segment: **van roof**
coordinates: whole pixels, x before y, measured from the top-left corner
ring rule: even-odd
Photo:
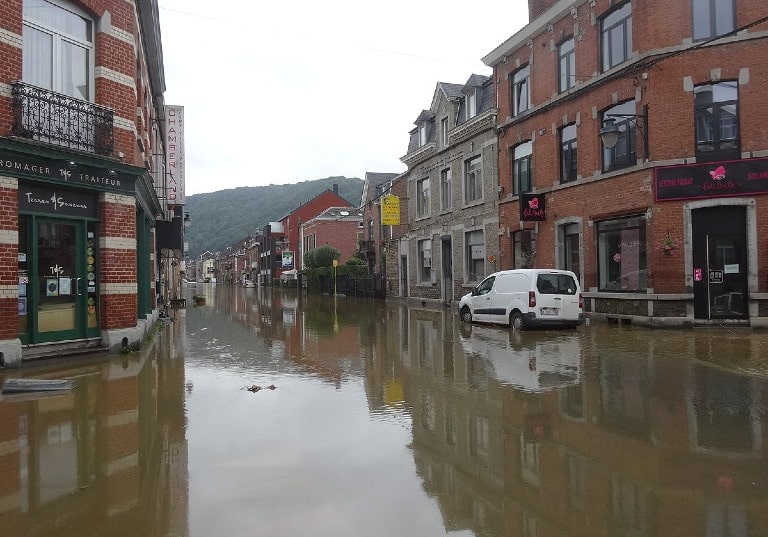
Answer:
[[[574,276],[576,275],[571,271],[559,269],[533,268],[535,269],[514,269],[498,271],[488,276],[496,276],[504,274],[524,274],[530,276],[537,274],[568,274]]]

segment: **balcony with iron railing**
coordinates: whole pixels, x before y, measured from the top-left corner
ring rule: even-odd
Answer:
[[[113,131],[114,113],[112,109],[21,82],[13,82],[12,87],[13,119],[12,134],[19,137],[111,157],[114,150],[114,136]]]

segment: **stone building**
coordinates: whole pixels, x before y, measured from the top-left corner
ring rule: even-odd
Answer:
[[[407,184],[408,232],[400,242],[399,295],[452,303],[498,267],[498,210],[499,190],[497,163],[496,109],[493,96],[493,81],[490,77],[472,74],[465,84],[438,83],[429,109],[421,112],[410,135],[408,153],[400,160],[409,167],[401,180]]]

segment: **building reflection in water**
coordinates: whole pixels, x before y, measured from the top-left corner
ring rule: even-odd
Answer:
[[[469,530],[478,535],[688,535],[731,536],[762,535],[768,525],[768,466],[765,453],[767,380],[686,358],[695,356],[697,343],[690,333],[680,340],[682,347],[624,345],[620,352],[612,352],[611,341],[591,340],[581,331],[534,332],[514,333],[503,328],[460,325],[450,312],[401,308],[391,315],[390,327],[401,327],[402,364],[407,371],[403,378],[413,411],[413,454],[426,491],[437,499],[449,530]]]
[[[366,300],[308,296],[289,290],[207,288],[205,307],[187,310],[188,336],[182,318],[140,354],[84,365],[52,365],[4,374],[75,379],[78,387],[70,394],[39,398],[1,397],[0,407],[0,535],[77,535],[186,536],[190,534],[185,394],[197,390],[185,376],[185,359],[201,380],[233,367],[233,378],[285,375],[281,378],[298,384],[305,378],[332,390],[361,385],[370,419],[402,424],[407,447],[397,468],[414,466],[421,487],[416,496],[437,509],[444,532],[524,536],[575,535],[616,536],[702,535],[712,537],[763,535],[768,527],[768,465],[766,459],[768,387],[764,368],[752,366],[765,357],[765,336],[733,337],[689,331],[658,332],[621,327],[587,326],[571,331],[512,332],[504,328],[463,324],[452,310]],[[386,497],[412,497],[413,490],[386,490]],[[344,415],[328,417],[328,428],[344,427]],[[359,483],[359,495],[380,487],[380,483]],[[190,343],[212,346],[184,356]],[[322,498],[345,502],[328,490]],[[355,437],[354,445],[365,446],[364,439]],[[287,490],[284,500],[299,493]],[[290,396],[298,404],[300,390]]]
[[[169,327],[163,337],[147,344],[141,353],[78,363],[73,362],[5,372],[5,376],[22,376],[30,378],[63,378],[75,380],[75,390],[54,395],[0,394],[0,533],[4,536],[81,535],[188,536],[187,447],[185,436],[183,347],[175,344],[183,338],[184,322],[178,322]]]
[[[675,330],[656,340],[659,332],[590,326],[573,331],[536,331],[516,333],[503,328],[461,324],[452,310],[300,295],[293,292],[259,290],[238,316],[269,345],[303,369],[337,384],[353,374],[364,376],[370,414],[407,417],[412,425],[411,451],[425,492],[437,502],[447,531],[469,531],[476,535],[601,535],[610,536],[701,535],[712,537],[763,535],[768,525],[768,466],[765,453],[768,386],[764,372],[753,375],[737,372],[730,366],[764,355],[762,346],[746,337],[724,342],[719,335]],[[717,363],[724,356],[729,367]]]

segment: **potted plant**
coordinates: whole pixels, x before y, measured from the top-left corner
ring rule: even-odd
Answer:
[[[668,230],[666,237],[656,246],[656,250],[661,252],[663,255],[668,257],[673,256],[673,257],[677,256],[677,251],[679,247],[679,244],[677,240],[672,238]]]

